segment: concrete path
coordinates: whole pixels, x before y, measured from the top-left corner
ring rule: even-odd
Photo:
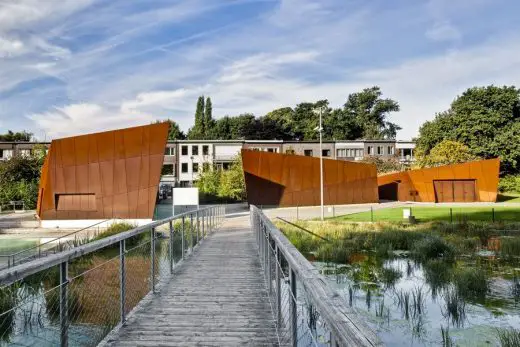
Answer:
[[[277,345],[277,335],[253,234],[250,230],[248,216],[226,220],[218,231],[205,240],[197,251],[176,269],[174,276],[150,301],[144,302],[135,314],[129,318],[124,327],[108,339],[107,346],[233,346],[239,345],[258,346],[268,346]]]

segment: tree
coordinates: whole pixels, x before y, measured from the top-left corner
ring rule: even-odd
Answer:
[[[387,173],[403,171],[404,165],[400,163],[397,157],[384,158],[372,156],[363,158],[361,162],[375,165],[378,173]]]
[[[0,141],[15,142],[28,142],[30,141],[33,134],[29,132],[24,131],[20,132],[14,132],[10,130],[5,134],[0,134]]]
[[[486,158],[501,157],[501,173],[517,173],[520,169],[520,151],[511,140],[517,136],[520,129],[516,124],[520,122],[520,91],[514,86],[499,87],[491,85],[486,87],[475,87],[467,89],[464,93],[453,101],[449,110],[436,116],[434,120],[426,123],[420,128],[417,143],[417,151],[426,155],[440,142],[447,139],[457,141],[467,146],[470,152],[477,157]]]
[[[168,138],[167,139],[172,141],[175,140],[181,140],[186,138],[185,134],[181,131],[179,125],[175,122],[172,120],[168,119],[164,121],[156,120],[155,124],[159,123],[166,122],[169,124]]]
[[[361,137],[368,139],[392,139],[396,137],[397,131],[401,129],[397,124],[392,123],[387,120],[389,113],[394,112],[398,112],[400,109],[398,102],[391,99],[382,99],[382,93],[379,86],[375,86],[370,88],[365,88],[362,92],[350,94],[344,106],[343,110],[345,118],[349,116],[354,118],[358,127],[362,130]]]
[[[448,140],[444,140],[436,145],[429,153],[425,155],[421,152],[417,153],[416,158],[416,165],[420,167],[433,167],[466,162],[478,159],[470,150],[467,146],[459,142]]]
[[[38,190],[41,167],[45,157],[40,155],[27,157],[19,155],[16,155],[9,159],[0,163],[0,205],[5,205],[12,201],[24,201],[26,208],[31,209],[35,208],[38,194]]]
[[[204,125],[204,137],[205,139],[209,139],[211,134],[211,130],[214,125],[214,121],[212,117],[212,103],[210,98],[209,96],[206,100],[204,112],[204,117],[203,121]]]
[[[195,116],[195,123],[193,127],[189,130],[188,135],[188,139],[203,139],[205,134],[204,119],[204,96],[199,96],[196,107]]]
[[[237,156],[231,165],[229,169],[221,173],[221,177],[219,191],[219,196],[223,198],[228,198],[237,201],[244,201],[246,197],[245,181],[243,172],[241,156]]]

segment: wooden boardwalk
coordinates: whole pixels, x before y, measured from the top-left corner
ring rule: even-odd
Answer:
[[[249,227],[249,216],[226,220],[218,231],[205,240],[197,251],[175,270],[174,276],[166,286],[150,300],[143,302],[142,307],[130,317],[124,326],[107,341],[108,346],[234,346],[238,345],[261,346],[272,346],[278,343],[275,325],[253,234]]]

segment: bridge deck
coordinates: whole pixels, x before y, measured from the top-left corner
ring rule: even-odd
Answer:
[[[219,231],[209,237],[194,254],[176,269],[174,276],[166,286],[148,302],[144,302],[141,308],[129,318],[125,326],[108,341],[108,346],[212,346],[241,345],[264,346],[277,344],[275,325],[262,272],[253,234],[250,230],[248,216],[226,220]]]

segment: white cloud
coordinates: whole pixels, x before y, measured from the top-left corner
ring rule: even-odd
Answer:
[[[462,35],[460,31],[454,26],[448,22],[438,22],[431,28],[426,32],[426,36],[430,39],[437,41],[456,41],[461,39]]]
[[[0,35],[0,58],[2,58],[13,57],[23,53],[24,47],[24,43],[19,40],[10,40],[3,38]]]
[[[147,124],[155,119],[150,115],[137,112],[131,112],[123,113],[119,111],[106,108],[96,104],[91,104],[83,103],[81,104],[73,104],[63,107],[57,107],[47,112],[38,114],[32,114],[28,116],[32,120],[51,137],[60,137],[102,131]]]

